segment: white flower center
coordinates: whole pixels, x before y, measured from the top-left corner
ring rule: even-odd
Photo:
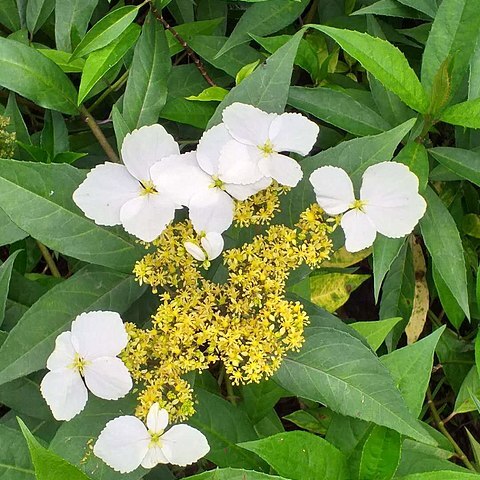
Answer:
[[[69,368],[71,368],[78,372],[83,376],[84,368],[92,362],[90,362],[84,359],[77,353],[76,353],[73,361],[69,366]]]
[[[162,446],[162,442],[161,438],[163,434],[164,430],[160,430],[162,431],[156,432],[149,431],[150,437],[150,442],[149,447],[157,446],[157,447],[161,448]]]
[[[273,153],[275,153],[274,146],[270,140],[267,140],[264,145],[259,145],[258,147],[261,151],[265,157],[266,157],[272,154]]]
[[[143,180],[140,182],[142,187],[141,195],[144,195],[157,194],[158,192],[152,180]]]
[[[211,177],[213,181],[209,186],[209,188],[219,188],[222,190],[224,190],[224,183],[219,177],[215,175]]]

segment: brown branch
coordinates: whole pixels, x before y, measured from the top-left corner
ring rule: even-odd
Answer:
[[[92,116],[83,104],[80,108],[80,111],[83,119],[87,124],[108,157],[111,162],[117,163],[121,163],[119,158],[106,138],[96,121]]]
[[[184,49],[208,84],[213,87],[217,86],[211,78],[207,72],[201,60],[195,53],[183,38],[178,34],[174,28],[170,26],[168,22],[164,19],[161,13],[156,8],[153,4],[150,4],[151,10],[156,19],[160,21],[166,30],[170,31],[173,36]]]

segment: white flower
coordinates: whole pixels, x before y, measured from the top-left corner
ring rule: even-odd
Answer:
[[[128,340],[128,336],[121,318],[118,313],[107,311],[95,311],[81,314],[72,322],[71,331],[64,332],[57,337],[54,350],[47,360],[47,368],[50,370],[43,379],[40,386],[41,392],[52,411],[54,417],[58,420],[69,420],[82,411],[87,401],[88,395],[87,387],[95,396],[109,400],[115,400],[126,395],[132,387],[132,380],[128,371],[123,362],[116,356],[126,347]]]
[[[160,125],[144,126],[126,135],[122,145],[121,152],[124,165],[107,162],[92,169],[84,181],[73,194],[73,199],[87,217],[94,220],[96,224],[109,226],[121,224],[126,231],[145,241],[149,242],[157,238],[174,217],[175,208],[180,208],[163,191],[159,190],[150,177],[150,167],[163,158],[180,152],[178,145],[170,134]]]
[[[228,143],[236,143],[221,124],[204,133],[199,143],[197,151],[168,157],[151,168],[151,177],[160,190],[167,193],[174,201],[189,208],[189,216],[196,231],[200,233],[213,232],[221,233],[229,228],[233,220],[234,210],[234,199],[243,200],[265,188],[270,184],[271,180],[261,176],[260,171],[252,175],[253,166],[248,158],[239,156],[227,166],[221,154]],[[254,179],[253,183],[247,183]]]
[[[228,155],[230,162],[234,162],[238,154],[249,157],[251,162],[257,165],[259,170],[264,176],[272,178],[282,185],[293,187],[299,182],[303,175],[299,163],[287,156],[280,154],[280,152],[294,152],[304,156],[308,154],[314,145],[319,131],[319,127],[302,115],[297,113],[284,113],[280,115],[272,113],[267,113],[250,105],[239,103],[233,103],[224,110],[222,115],[225,126],[229,133],[237,142],[237,146],[232,145]]]
[[[164,429],[168,426],[168,414],[166,410],[160,410],[158,403],[154,403],[150,409],[147,417],[146,426],[137,418],[133,416],[122,416],[114,419],[107,423],[94,446],[94,454],[115,470],[124,473],[130,472],[141,466],[150,469],[160,463],[164,464],[168,463],[183,466],[193,463],[208,453],[210,449],[206,438],[201,432],[185,424],[175,425],[164,433]]]
[[[425,212],[426,208],[426,202],[418,192],[418,178],[410,171],[406,165],[394,162],[382,162],[369,167],[365,170],[360,191],[360,200],[355,200],[353,185],[347,173],[341,168],[330,166],[321,167],[313,172],[310,179],[315,191],[318,204],[330,215],[344,214],[341,221],[341,225],[344,231],[346,240],[345,246],[348,251],[353,252],[359,251],[372,245],[376,237],[377,232],[390,238],[399,238],[411,232]]]
[[[185,242],[184,245],[187,252],[197,260],[203,263],[205,268],[210,267],[210,261],[213,260],[219,256],[223,250],[224,242],[222,236],[215,232],[209,232],[201,238],[200,242],[201,246],[198,245],[192,242]]]

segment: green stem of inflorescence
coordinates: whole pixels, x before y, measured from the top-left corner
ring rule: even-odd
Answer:
[[[61,278],[61,273],[60,273],[56,264],[52,256],[46,246],[42,243],[37,240],[36,241],[36,242],[49,269],[52,275],[53,276],[57,278]]]

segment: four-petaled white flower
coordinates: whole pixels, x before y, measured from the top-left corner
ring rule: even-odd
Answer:
[[[117,356],[125,347],[128,341],[128,336],[119,313],[107,311],[95,311],[81,314],[72,322],[71,331],[63,332],[57,337],[54,350],[47,360],[47,368],[50,370],[43,379],[40,386],[41,392],[52,411],[54,417],[58,420],[69,420],[82,411],[86,404],[88,397],[87,387],[95,396],[109,400],[116,400],[126,395],[132,387],[132,379],[125,365]]]
[[[207,269],[210,265],[210,261],[213,260],[219,256],[223,250],[224,242],[221,234],[214,232],[210,232],[200,238],[200,246],[192,242],[185,242],[184,246],[187,252],[197,260],[203,262],[203,266]]]
[[[294,188],[303,176],[301,168],[296,161],[280,152],[294,152],[304,156],[310,152],[318,136],[319,127],[303,115],[296,113],[284,113],[280,115],[273,113],[268,113],[250,105],[239,103],[234,103],[224,109],[222,116],[226,128],[231,136],[236,140],[237,144],[230,147],[228,152],[224,153],[227,162],[234,163],[238,156],[243,156],[249,158],[251,162],[255,163],[262,174],[267,177],[275,180],[280,184]]]
[[[346,240],[345,246],[348,251],[353,252],[359,251],[372,245],[376,237],[377,232],[390,238],[399,238],[411,232],[425,212],[426,208],[426,202],[418,192],[419,183],[416,175],[412,173],[406,165],[395,162],[382,162],[369,167],[365,171],[363,175],[359,201],[355,199],[353,185],[347,173],[341,168],[330,166],[321,167],[314,171],[310,177],[310,181],[314,187],[318,204],[330,215],[342,214],[341,225],[344,231]]]
[[[179,153],[179,146],[160,124],[142,127],[125,136],[121,150],[123,165],[107,162],[92,169],[84,181],[73,194],[73,199],[88,218],[92,219],[99,225],[111,226],[121,224],[126,231],[147,242],[153,241],[174,218],[175,209],[181,207],[155,185],[150,176],[150,167],[164,158]]]
[[[133,416],[123,416],[115,418],[106,424],[94,446],[94,454],[115,470],[124,473],[131,472],[141,465],[145,468],[152,468],[158,464],[171,464],[183,466],[193,463],[207,454],[210,450],[207,440],[203,434],[194,428],[184,424],[175,425],[163,433],[168,424],[168,414],[166,410],[160,409],[158,404],[154,402],[149,411],[145,426],[142,421]]]

